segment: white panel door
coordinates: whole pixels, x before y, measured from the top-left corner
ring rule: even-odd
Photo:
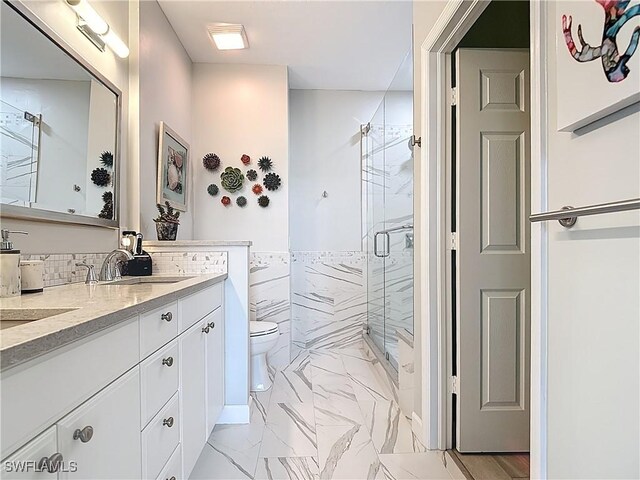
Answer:
[[[224,405],[224,324],[223,307],[220,307],[204,319],[209,329],[206,335],[206,384],[207,388],[206,395],[206,407],[207,437],[211,433],[222,410]]]
[[[457,53],[456,83],[458,92],[457,135],[457,230],[459,239],[457,256],[457,350],[459,393],[457,397],[457,449],[462,452],[520,452],[529,450],[530,293],[529,198],[530,167],[528,51],[461,49]]]
[[[64,456],[65,460],[77,462],[77,470],[73,472],[61,472],[59,478],[80,479],[132,479],[141,477],[140,397],[140,385],[139,368],[135,367],[132,371],[124,375],[108,386],[57,423],[57,432],[59,452]]]
[[[179,338],[181,399],[180,404],[182,419],[183,478],[188,478],[206,442],[206,420],[205,365],[206,317],[197,322],[183,334]]]

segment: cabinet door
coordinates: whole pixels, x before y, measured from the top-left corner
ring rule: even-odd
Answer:
[[[69,468],[69,464],[64,465],[67,460],[61,456],[57,449],[56,434],[55,426],[53,426],[31,441],[26,445],[2,462],[1,474],[0,477],[4,480],[29,480],[50,479],[52,480],[57,478],[57,471],[63,468]]]
[[[197,460],[206,441],[205,388],[205,355],[206,323],[204,318],[195,324],[179,337],[181,398],[180,404],[182,415],[183,474],[183,478],[188,478]]]
[[[206,370],[207,402],[206,408],[207,424],[207,436],[211,433],[220,414],[224,405],[224,327],[223,306],[204,318],[210,331],[206,335]]]
[[[122,376],[61,420],[57,425],[57,431],[59,450],[66,460],[77,462],[76,472],[62,472],[59,478],[96,479],[127,479],[140,478],[141,474],[140,403],[139,368],[135,367],[132,371]]]

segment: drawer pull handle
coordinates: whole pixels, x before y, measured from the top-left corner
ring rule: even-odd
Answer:
[[[210,330],[210,329],[209,325],[206,325],[206,326],[202,328],[202,332],[206,334],[208,334]]]
[[[172,427],[174,423],[174,419],[173,417],[169,417],[169,418],[163,420],[163,424],[164,426],[168,426],[170,428]]]
[[[82,429],[76,429],[74,432],[73,437],[74,441],[79,439],[82,443],[86,443],[90,441],[92,439],[94,431],[92,426],[87,426]]]
[[[173,365],[173,357],[169,356],[171,357],[166,358],[162,360],[162,364],[167,366],[170,367]]]
[[[173,317],[172,312],[169,311],[161,315],[161,319],[167,321],[167,322],[171,322]]]
[[[211,322],[207,325],[210,329],[214,329],[215,327],[215,322]]]
[[[171,477],[166,479],[167,480],[176,480],[176,477],[174,476]]]
[[[38,466],[38,470],[42,471],[46,469],[50,473],[54,473],[58,472],[63,461],[63,456],[59,453],[55,453],[49,457],[44,457],[39,461]]]

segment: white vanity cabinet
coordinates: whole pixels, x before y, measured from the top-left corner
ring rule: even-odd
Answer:
[[[2,422],[0,426],[3,461],[1,479],[151,479],[178,480],[189,476],[224,405],[224,326],[223,283],[218,283],[154,308],[113,327],[2,373]],[[44,459],[61,462],[57,471],[52,472],[38,467]]]
[[[79,479],[128,479],[139,478],[141,474],[140,419],[139,368],[135,367],[61,420],[56,424],[58,441],[58,449],[65,459],[76,462],[77,468],[60,473],[60,478]]]

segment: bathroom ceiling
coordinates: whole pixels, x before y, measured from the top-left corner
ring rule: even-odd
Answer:
[[[290,88],[298,89],[386,90],[406,53],[411,48],[412,2],[400,0],[376,1],[293,1],[289,0],[233,1],[159,0],[160,5],[194,63],[221,63],[283,65],[289,66]],[[246,50],[217,51],[207,34],[207,25],[218,22],[243,24],[247,32],[250,48]]]

